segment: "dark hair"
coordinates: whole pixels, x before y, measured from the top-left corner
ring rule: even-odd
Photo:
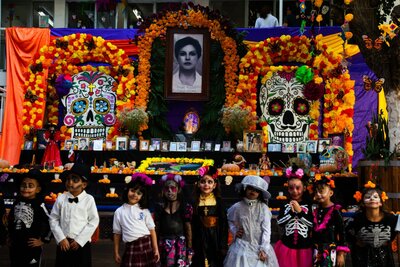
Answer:
[[[384,203],[382,199],[382,195],[383,189],[379,186],[377,184],[375,188],[364,188],[361,190],[362,196],[361,200],[360,201],[360,205],[359,205],[361,210],[364,211],[365,211],[365,205],[363,201],[363,199],[365,195],[366,194],[373,191],[377,192],[381,201],[382,205],[380,208],[381,213],[382,212],[386,212],[383,206]]]
[[[257,199],[261,202],[267,204],[269,203],[264,199],[263,194],[264,193],[260,190],[249,185],[245,186],[241,185],[239,188],[239,194],[242,198],[246,197],[246,190],[248,187],[252,187],[253,189],[254,190],[258,192],[259,194]]]
[[[166,183],[170,181],[174,182],[177,186],[179,191],[177,194],[177,202],[178,200],[181,204],[184,202],[183,189],[179,183],[173,180],[168,180],[164,182],[161,189],[162,190],[161,194],[164,204],[165,207],[167,203],[168,205],[168,201],[164,195],[164,187]]]
[[[200,44],[199,41],[193,38],[188,36],[177,41],[175,44],[174,50],[175,58],[178,58],[179,52],[181,49],[187,45],[192,45],[195,49],[198,56],[198,58],[200,58],[202,53],[202,49]]]
[[[264,19],[267,18],[268,14],[272,13],[271,12],[271,9],[268,7],[266,6],[262,8],[260,12],[260,17]]]
[[[20,187],[24,179],[29,178],[29,179],[33,179],[37,181],[38,187],[40,187],[41,191],[36,194],[36,198],[38,199],[42,199],[44,194],[44,190],[45,186],[42,180],[42,176],[43,176],[42,172],[39,169],[33,168],[31,169],[19,180],[18,185]]]
[[[194,189],[194,205],[196,211],[197,209],[201,193],[200,189],[198,186],[199,181],[197,182],[196,183]],[[202,176],[199,176],[199,180],[203,178],[203,177],[207,175],[212,177],[218,173],[218,169],[213,166],[209,166],[208,165],[207,170]],[[212,178],[216,184],[216,186],[214,190],[213,189],[213,193],[216,198],[220,198],[221,194],[220,193],[220,186],[219,182],[218,177],[216,179]]]
[[[141,209],[147,209],[148,207],[148,189],[149,187],[145,185],[145,183],[140,180],[136,180],[128,183],[125,188],[123,193],[122,198],[125,203],[129,203],[128,197],[128,193],[130,189],[139,190],[142,192],[142,197],[138,203]]]

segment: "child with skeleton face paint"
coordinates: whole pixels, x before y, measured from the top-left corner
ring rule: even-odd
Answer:
[[[391,243],[398,234],[400,227],[400,222],[397,215],[383,211],[383,204],[387,197],[385,192],[373,183],[369,182],[361,192],[358,191],[355,195],[360,202],[360,210],[349,223],[346,229],[351,246],[352,265],[356,267],[360,266],[395,266],[391,247]]]
[[[191,222],[193,211],[193,207],[189,204],[184,202],[183,197],[182,189],[184,186],[184,181],[180,175],[170,173],[163,176],[160,181],[160,184],[162,188],[162,196],[163,202],[155,208],[155,222],[159,241],[160,257],[161,266],[165,267],[174,266],[189,266],[193,255],[192,246],[192,233]]]
[[[317,204],[317,208],[313,211],[314,221],[313,235],[314,251],[314,266],[344,266],[346,253],[350,251],[346,244],[343,220],[340,210],[340,205],[333,203],[331,199],[334,193],[335,183],[333,179],[330,176],[317,174],[313,184],[315,194],[314,199]]]

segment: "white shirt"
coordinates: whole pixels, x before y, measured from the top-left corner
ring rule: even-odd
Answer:
[[[266,18],[265,19],[260,17],[256,19],[255,28],[266,28],[275,27],[279,26],[277,18],[271,14],[268,14]]]
[[[94,197],[83,191],[78,197],[78,203],[70,203],[67,198],[74,198],[74,196],[68,192],[63,194],[58,197],[52,208],[49,220],[51,229],[56,240],[57,244],[65,238],[69,238],[74,239],[82,248],[89,240],[89,242],[99,223],[99,217]]]
[[[179,76],[179,71],[178,71],[173,75],[172,86],[172,92],[175,93],[201,93],[202,91],[202,76],[198,73],[196,71],[196,75],[195,80],[192,86],[188,85],[185,85],[180,81]]]
[[[150,230],[155,229],[155,224],[153,219],[148,209],[141,209],[138,204],[132,205],[125,203],[114,212],[113,226],[113,234],[122,234],[122,241],[126,243],[134,241],[144,236],[150,235]]]

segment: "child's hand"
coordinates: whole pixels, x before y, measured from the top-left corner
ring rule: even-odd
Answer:
[[[80,248],[80,245],[74,240],[73,239],[70,243],[70,247],[72,250],[76,250]]]
[[[117,264],[121,264],[121,258],[119,254],[120,253],[115,253],[114,255],[114,259]]]
[[[31,247],[39,247],[43,245],[44,244],[42,240],[40,239],[33,238],[29,238],[28,241],[28,246]]]
[[[63,239],[59,244],[61,251],[68,251],[70,248],[70,244],[67,239]]]
[[[343,253],[338,252],[340,253],[337,253],[336,266],[339,267],[344,267],[345,265],[345,256],[346,254],[342,252]]]
[[[237,237],[235,238],[241,238],[243,236],[244,232],[244,231],[243,227],[240,227],[238,231],[237,231],[235,236]]]
[[[267,260],[267,256],[265,252],[261,250],[258,255],[260,260],[260,261],[265,262]]]
[[[300,213],[302,211],[301,207],[297,201],[296,200],[292,200],[291,199],[290,204],[292,208],[292,212],[293,211],[297,213]]]
[[[155,250],[154,253],[154,255],[156,263],[159,262],[160,258],[160,255],[158,250]]]

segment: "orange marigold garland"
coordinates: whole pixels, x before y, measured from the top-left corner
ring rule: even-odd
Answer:
[[[134,69],[130,60],[123,50],[100,37],[93,36],[89,34],[78,34],[80,33],[58,38],[52,41],[50,45],[43,46],[28,69],[26,81],[23,86],[25,94],[25,100],[23,104],[23,128],[25,133],[28,133],[31,127],[38,128],[43,127],[44,111],[47,99],[49,103],[47,107],[48,117],[48,122],[58,124],[58,108],[59,100],[54,87],[54,82],[57,76],[63,74],[73,75],[83,71],[99,71],[111,76],[118,82],[113,89],[117,95],[117,114],[123,105],[134,106],[136,93],[135,88],[135,80],[133,74]],[[102,66],[94,67],[90,65],[81,65],[88,62],[100,62],[109,63],[111,66]],[[113,138],[119,134],[117,127],[111,127],[109,131],[108,137]],[[64,128],[61,134],[61,138],[64,139],[71,133]]]

